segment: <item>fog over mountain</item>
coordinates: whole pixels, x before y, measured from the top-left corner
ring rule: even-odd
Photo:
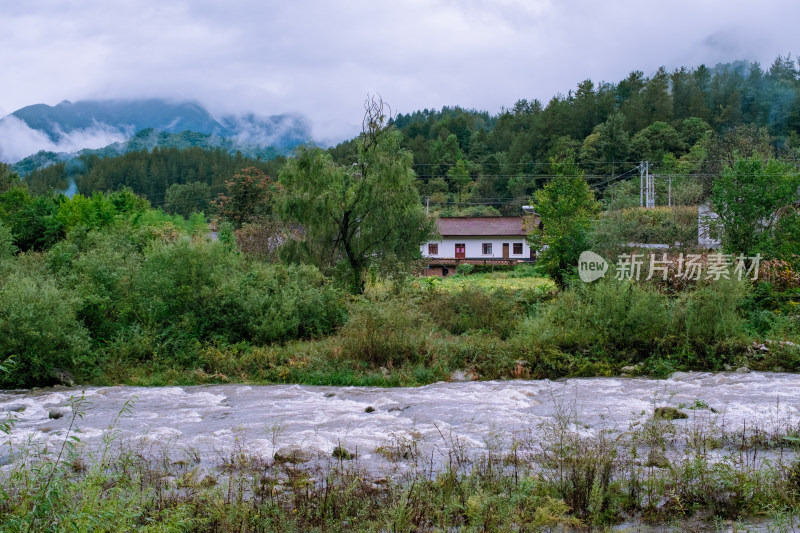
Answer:
[[[54,106],[39,104],[24,107],[0,119],[0,160],[13,163],[42,150],[54,152],[71,153],[84,149],[95,149],[126,141],[140,131],[150,129],[174,134],[189,131],[225,138],[243,147],[257,146],[262,147],[272,146],[281,151],[286,151],[311,139],[311,127],[308,120],[297,114],[262,116],[251,113],[216,117],[198,103],[150,99],[132,100],[90,100],[74,102],[64,101]]]

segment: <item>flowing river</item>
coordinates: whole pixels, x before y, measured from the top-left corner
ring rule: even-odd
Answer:
[[[0,434],[0,466],[14,461],[14,450],[32,446],[56,451],[70,431],[89,449],[111,440],[179,456],[187,453],[211,467],[237,449],[269,459],[278,451],[291,447],[317,459],[327,457],[339,445],[354,453],[365,468],[378,471],[405,468],[403,458],[415,458],[436,468],[452,460],[453,454],[507,453],[519,438],[535,443],[555,424],[567,424],[572,430],[591,437],[602,430],[624,432],[652,416],[655,406],[674,406],[689,416],[673,423],[689,427],[700,424],[730,433],[746,428],[785,433],[798,430],[800,403],[800,375],[784,373],[677,373],[665,381],[646,378],[596,378],[530,381],[448,382],[413,388],[337,387],[289,385],[227,385],[176,387],[103,387],[39,389],[32,391],[0,391],[0,418],[12,416],[15,422],[9,435]]]

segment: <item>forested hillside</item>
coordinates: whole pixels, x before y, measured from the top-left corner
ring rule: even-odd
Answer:
[[[44,193],[49,189],[68,190],[73,181],[76,187],[73,191],[88,195],[100,191],[113,191],[129,188],[137,194],[146,198],[155,206],[164,207],[169,187],[188,185],[203,191],[203,197],[197,204],[197,211],[207,211],[208,205],[225,187],[224,182],[244,167],[254,167],[275,175],[283,162],[283,157],[266,161],[247,157],[238,152],[233,154],[220,148],[206,149],[197,147],[183,148],[173,147],[130,152],[116,157],[102,157],[96,154],[86,154],[74,159],[31,172],[25,179],[30,190],[35,193]]]
[[[760,154],[794,161],[800,149],[800,72],[797,61],[789,56],[779,57],[767,68],[743,61],[711,67],[680,68],[670,72],[663,67],[649,77],[636,70],[618,83],[583,81],[565,94],[554,95],[548,102],[520,100],[498,114],[454,107],[397,114],[391,122],[403,133],[402,146],[412,152],[419,193],[443,214],[515,214],[549,178],[551,160],[572,156],[594,190],[604,193],[606,202],[623,208],[638,197],[638,169],[639,162],[649,160],[651,172],[674,176],[674,203],[692,205],[704,200],[711,191],[710,180],[738,157]],[[281,157],[266,162],[251,158],[262,154],[226,154],[219,150],[177,150],[193,143],[189,131],[176,136],[151,131],[130,141],[128,149],[140,151],[112,159],[113,150],[85,154],[73,160],[30,172],[27,179],[33,191],[66,190],[73,180],[82,194],[128,187],[160,206],[169,185],[199,182],[209,185],[209,200],[219,192],[223,177],[245,166],[255,166],[275,177],[285,161]],[[356,160],[355,141],[349,140],[329,150],[337,164]],[[172,149],[154,149],[153,138]],[[668,196],[660,194],[656,202],[666,203]]]
[[[628,175],[643,160],[654,164],[651,171],[700,176],[718,175],[725,163],[732,163],[734,151],[745,157],[756,152],[795,158],[800,144],[800,82],[797,62],[789,56],[777,58],[766,71],[757,63],[738,62],[714,67],[679,68],[669,73],[664,67],[648,78],[639,70],[617,83],[581,81],[574,90],[553,97],[546,103],[522,99],[495,117],[485,112],[452,107],[396,115],[394,123],[404,134],[404,146],[413,152],[421,193],[444,206],[478,204],[494,206],[507,213],[515,213],[529,195],[547,179],[551,158],[572,153],[592,184],[602,189]],[[347,142],[333,150],[340,157],[347,157]]]

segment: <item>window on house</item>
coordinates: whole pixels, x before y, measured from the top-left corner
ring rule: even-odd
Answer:
[[[431,255],[438,255],[438,243],[429,243],[428,246],[428,254]]]
[[[513,254],[516,255],[521,255],[523,252],[523,244],[521,243],[513,243]]]
[[[492,253],[492,243],[483,243],[482,246],[482,251],[483,255],[491,255]]]

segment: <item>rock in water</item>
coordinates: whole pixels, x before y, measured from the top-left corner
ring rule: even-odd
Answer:
[[[313,457],[311,452],[296,445],[289,446],[282,447],[276,451],[273,457],[274,460],[279,463],[291,463],[293,464],[309,462]]]

